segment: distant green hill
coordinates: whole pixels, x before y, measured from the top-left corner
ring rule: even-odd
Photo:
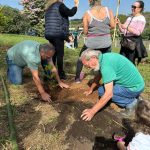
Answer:
[[[83,19],[72,19],[74,20],[70,20],[70,26],[71,28],[75,28],[79,26],[79,27],[83,27],[82,20]]]

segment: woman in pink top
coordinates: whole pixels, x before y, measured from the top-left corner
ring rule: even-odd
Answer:
[[[126,48],[122,46],[121,47],[120,54],[124,55],[126,57],[132,62],[135,64],[135,59],[138,58],[138,62],[142,61],[141,60],[141,58],[143,58],[147,57],[147,53],[142,41],[141,35],[144,29],[146,22],[145,18],[142,14],[142,13],[144,9],[144,2],[142,1],[137,1],[131,6],[132,10],[132,15],[129,17],[127,19],[123,25],[117,17],[117,22],[120,30],[124,36],[126,36],[133,41],[137,42],[136,43],[136,47],[135,50],[131,50]]]

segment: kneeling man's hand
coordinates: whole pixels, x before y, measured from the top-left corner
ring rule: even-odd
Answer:
[[[93,93],[93,91],[91,88],[83,93],[87,96]]]
[[[51,100],[51,96],[47,93],[45,92],[41,94],[42,100],[45,101],[49,102],[50,104]]]
[[[59,86],[62,88],[69,88],[69,85],[66,84],[62,82],[59,82]]]
[[[81,118],[83,119],[81,120],[87,121],[91,121],[91,120],[95,114],[93,110],[91,109],[85,109],[82,113]]]

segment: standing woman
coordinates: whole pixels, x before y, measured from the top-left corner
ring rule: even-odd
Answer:
[[[122,46],[121,47],[120,54],[124,55],[126,57],[134,64],[135,64],[135,59],[138,58],[138,63],[142,60],[140,59],[147,57],[147,53],[145,48],[143,44],[141,35],[144,29],[146,22],[145,18],[142,14],[142,13],[144,9],[144,2],[142,1],[136,1],[131,7],[132,11],[132,15],[129,17],[127,19],[123,25],[117,18],[117,21],[120,31],[127,37],[136,43],[136,44],[135,50],[128,49]]]
[[[114,28],[115,24],[114,16],[111,10],[108,9],[108,8],[101,5],[101,0],[89,0],[89,2],[91,9],[86,12],[83,17],[83,31],[86,36],[87,36],[85,44],[81,50],[79,56],[80,58],[81,53],[87,49],[88,48],[101,51],[103,53],[110,52],[111,50],[111,45],[112,43],[110,31],[111,28]],[[76,75],[75,79],[77,84],[78,83],[80,82],[80,74],[83,66],[82,62],[78,59],[77,64]]]
[[[76,14],[79,2],[79,0],[74,0],[74,4],[75,6],[71,9],[68,8],[64,5],[63,0],[48,0],[48,5],[49,5],[46,10],[45,17],[45,38],[51,43],[55,46],[56,53],[55,54],[53,57],[53,60],[54,64],[57,62],[59,77],[60,75],[60,79],[66,79],[66,76],[63,67],[64,46],[64,40],[66,40],[68,39],[69,31],[69,21],[68,17],[74,16]]]

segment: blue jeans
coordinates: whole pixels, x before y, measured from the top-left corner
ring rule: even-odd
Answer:
[[[22,79],[23,71],[23,67],[20,67],[14,64],[12,60],[9,60],[7,57],[6,59],[8,67],[7,72],[7,76],[9,80],[12,84],[22,84]]]
[[[17,65],[13,63],[13,61],[8,59],[8,56],[6,59],[8,67],[7,71],[7,75],[8,79],[12,84],[16,84],[18,85],[22,84],[23,75],[23,71],[24,67],[17,66]],[[43,60],[42,59],[41,64],[44,70],[44,72],[46,76],[50,76],[51,75],[51,71],[46,69],[47,64],[48,66],[48,62],[47,60]]]
[[[113,86],[113,94],[112,101],[118,105],[122,107],[131,108],[132,108],[132,106],[136,105],[138,96],[141,94],[144,89],[141,90],[137,92],[134,92],[124,87],[120,87],[122,86],[116,84],[116,85]],[[99,96],[103,96],[103,95],[105,91],[104,86],[102,86],[98,88],[98,92]]]

